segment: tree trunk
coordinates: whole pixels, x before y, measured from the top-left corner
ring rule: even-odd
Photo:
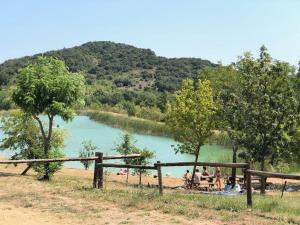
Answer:
[[[53,126],[53,116],[48,115],[49,121],[48,135],[47,136],[44,142],[44,153],[47,159],[49,156],[49,151],[51,147],[52,128]],[[44,166],[45,173],[43,179],[45,180],[49,180],[50,178],[50,163],[45,163]]]
[[[261,177],[261,188],[260,192],[261,194],[265,194],[266,193],[265,190],[266,181],[265,177]],[[262,160],[260,166],[261,171],[264,171],[265,169],[265,160],[263,155]]]
[[[53,117],[52,117],[48,115],[49,121],[49,128],[47,137],[43,126],[43,124],[42,122],[37,115],[33,114],[33,118],[36,119],[39,125],[42,135],[43,139],[44,151],[45,157],[48,158],[48,153],[51,137],[52,131]],[[42,179],[47,180],[51,179],[50,178],[49,173],[49,163],[45,163],[44,166],[45,173]]]
[[[45,163],[44,165],[44,169],[45,173],[42,179],[45,180],[49,180],[50,178],[50,174],[49,176],[50,170],[50,163]],[[44,153],[46,157],[47,159],[48,157],[48,155],[49,149],[46,145],[44,149]]]
[[[191,181],[191,188],[192,188],[194,184],[194,180],[196,168],[196,165],[194,165],[193,170]],[[199,162],[198,161],[199,154],[200,150],[200,145],[199,145],[196,150],[195,159],[195,163]]]
[[[129,170],[129,168],[127,168],[126,180],[126,184],[128,184]]]
[[[50,180],[50,163],[45,163],[44,165],[45,173],[42,179],[43,180]]]
[[[50,163],[45,163],[44,166],[44,171],[45,173],[42,179],[45,180],[49,180],[50,178]],[[50,157],[49,156],[49,141],[47,140],[48,138],[45,140],[44,153],[46,158]]]
[[[237,156],[238,146],[235,144],[234,143],[232,147],[233,153],[232,162],[235,163],[237,162]],[[232,177],[234,178],[234,182],[235,184],[236,176],[236,168],[232,168]]]

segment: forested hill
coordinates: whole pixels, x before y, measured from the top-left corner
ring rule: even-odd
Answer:
[[[70,70],[74,72],[82,71],[85,75],[88,84],[92,84],[97,80],[110,80],[118,87],[134,90],[144,90],[173,91],[178,88],[182,79],[189,77],[195,77],[198,70],[207,66],[216,66],[208,60],[204,60],[197,58],[168,58],[156,56],[154,52],[149,49],[143,49],[124,44],[120,44],[104,41],[97,42],[89,42],[80,46],[54,51],[47,52],[42,54],[49,56],[54,56],[65,61]],[[5,85],[13,83],[16,74],[18,70],[32,62],[39,54],[18,59],[8,60],[0,65],[0,85]]]

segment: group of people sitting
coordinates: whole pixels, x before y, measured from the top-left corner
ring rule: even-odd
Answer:
[[[208,180],[208,182],[213,182],[213,178],[215,178],[215,180],[214,184],[216,184],[218,190],[221,190],[221,171],[219,167],[217,167],[216,166],[214,175],[211,175],[205,166],[203,166],[203,170],[200,172],[199,168],[195,170],[195,173],[193,183],[196,186],[200,186],[200,182],[204,180]],[[189,170],[186,170],[186,174],[185,172],[184,177],[185,184],[187,187],[191,187],[192,175]]]
[[[193,183],[195,187],[198,187],[203,180],[207,180],[210,184],[216,185],[217,190],[221,192],[221,172],[220,167],[216,167],[213,175],[212,176],[204,165],[202,172],[198,169],[195,170],[194,181]],[[242,192],[240,185],[237,183],[235,177],[227,175],[226,173],[226,178],[224,181],[224,191],[227,192]],[[186,174],[185,172],[184,177],[185,186],[189,188],[191,188],[192,180],[192,175],[189,170],[186,170]]]
[[[117,175],[125,175],[127,172],[128,171],[127,168],[121,168],[117,173]]]

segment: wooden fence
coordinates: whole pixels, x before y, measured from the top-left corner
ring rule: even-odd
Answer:
[[[278,173],[274,173],[262,171],[250,170],[250,167],[248,163],[222,163],[200,162],[182,162],[162,163],[158,160],[157,163],[154,163],[154,166],[147,166],[123,164],[114,164],[98,163],[97,166],[100,171],[101,175],[99,182],[97,187],[99,188],[103,187],[103,167],[126,168],[136,168],[153,170],[157,170],[158,186],[160,194],[163,194],[163,179],[161,171],[161,167],[170,167],[193,166],[201,166],[218,167],[235,168],[239,168],[243,169],[244,177],[246,178],[245,182],[246,186],[247,206],[252,208],[252,187],[251,176],[254,175],[264,177],[270,177],[286,179],[291,179],[300,180],[300,175],[294,175]]]
[[[66,158],[44,159],[15,160],[1,160],[0,164],[18,164],[25,163],[29,164],[38,163],[64,162],[69,161],[86,161],[91,160],[95,161],[94,170],[93,188],[103,188],[103,168],[133,168],[143,170],[156,170],[157,172],[158,183],[159,193],[163,195],[163,179],[161,169],[163,167],[171,167],[194,166],[224,167],[229,168],[239,168],[243,169],[244,175],[246,179],[247,205],[248,207],[252,207],[252,191],[251,176],[253,175],[268,178],[268,177],[273,178],[300,180],[300,175],[294,175],[288,174],[267,172],[263,171],[251,170],[249,164],[245,163],[222,163],[200,162],[181,162],[163,163],[158,161],[152,166],[137,165],[127,164],[103,163],[104,160],[119,159],[134,158],[138,158],[142,159],[142,156],[139,154],[123,155],[118,155],[104,156],[102,152],[97,152],[94,157],[86,157]],[[140,174],[140,184],[141,182],[141,172]]]
[[[43,159],[34,159],[14,160],[0,160],[0,164],[27,164],[29,165],[38,163],[39,164],[49,163],[58,162],[78,161],[95,161],[94,175],[93,184],[94,189],[97,185],[96,186],[96,181],[97,163],[102,163],[104,159],[105,160],[120,159],[138,158],[142,158],[143,157],[139,154],[118,155],[113,155],[103,156],[103,153],[99,152],[95,152],[95,157],[75,157],[63,158]],[[24,174],[24,173],[25,172],[21,173]]]
[[[244,172],[246,173],[247,181],[247,205],[248,207],[252,207],[252,196],[251,185],[252,187],[251,181],[251,177],[252,175],[259,176],[265,178],[278,178],[285,179],[300,180],[300,175],[285,174],[281,173],[277,173],[262,171],[260,171],[248,169]],[[249,192],[249,196],[248,197],[248,192]],[[285,188],[285,185],[284,186]],[[249,191],[248,190],[249,188]],[[284,189],[283,190],[284,192]]]

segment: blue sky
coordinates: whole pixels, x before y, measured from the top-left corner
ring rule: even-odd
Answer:
[[[169,57],[198,57],[210,60],[214,62],[221,61],[226,64],[236,60],[237,56],[241,55],[246,51],[252,51],[256,56],[260,45],[265,44],[273,57],[296,65],[300,57],[300,0],[194,0],[177,0],[94,0],[53,0],[49,1],[31,0],[22,1],[18,0],[0,0],[0,62],[13,58],[65,47],[70,47],[90,41],[110,40],[115,42],[131,44],[137,47],[149,48],[155,51],[157,55]]]

